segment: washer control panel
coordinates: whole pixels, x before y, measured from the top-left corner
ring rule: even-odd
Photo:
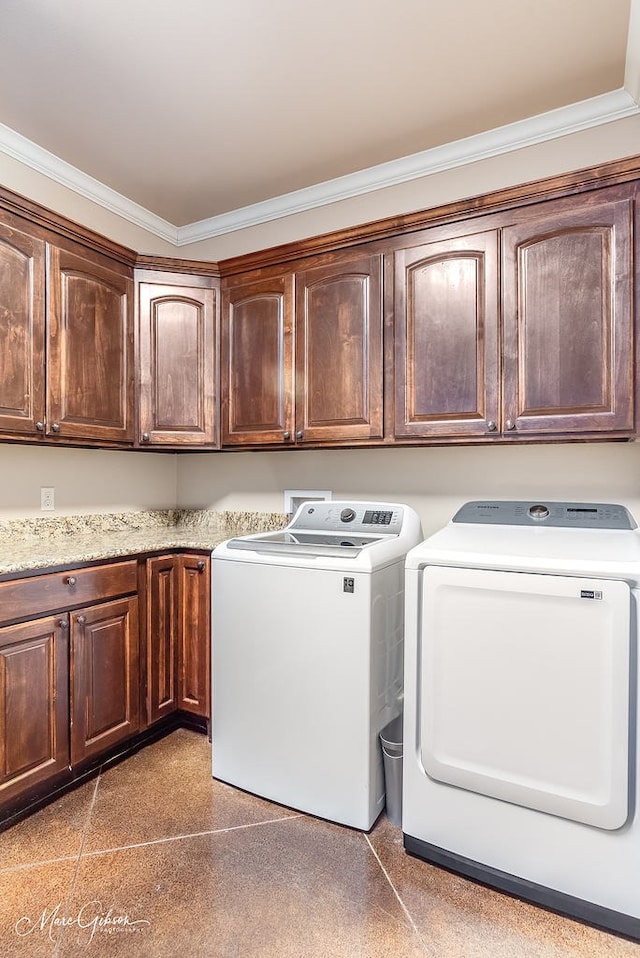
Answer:
[[[332,532],[340,532],[348,529],[349,534],[360,533],[368,533],[398,535],[402,529],[403,519],[403,507],[392,504],[364,502],[312,501],[302,503],[288,528],[289,531],[302,530],[312,530]]]
[[[607,529],[630,530],[636,528],[636,523],[626,507],[618,504],[594,503],[515,501],[473,501],[465,504],[454,516],[453,522],[538,527]]]

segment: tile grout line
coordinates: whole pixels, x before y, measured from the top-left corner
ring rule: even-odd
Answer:
[[[259,827],[299,819],[303,815],[297,814],[274,819],[223,828],[204,830],[199,832],[176,835],[119,846],[87,851],[82,853],[83,858],[94,857],[121,851],[174,842],[197,837],[203,837],[209,835],[221,835],[236,831]]]
[[[79,872],[85,844],[97,795],[98,788],[102,774],[102,768],[99,769],[83,828],[79,851],[76,858],[76,862],[65,903],[63,914],[65,918],[68,916],[70,904],[74,893],[77,879]],[[66,925],[63,925],[60,934],[57,938],[52,958],[59,958],[60,950],[66,931]]]
[[[405,914],[417,938],[427,955],[433,955],[435,954],[426,942],[420,932],[407,907],[403,901],[390,876],[375,849],[368,835],[364,833],[362,833],[387,881]]]

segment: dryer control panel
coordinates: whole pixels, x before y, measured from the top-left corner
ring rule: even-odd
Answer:
[[[536,527],[573,528],[585,528],[605,530],[631,530],[636,528],[636,523],[626,507],[618,504],[570,502],[520,501],[472,501],[467,503],[457,512],[452,521],[459,523],[471,523],[495,525],[510,525]]]

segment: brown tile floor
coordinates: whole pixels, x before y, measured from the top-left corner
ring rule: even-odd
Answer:
[[[205,737],[182,729],[109,770],[0,836],[0,957],[5,958],[140,956],[147,958],[391,958],[640,958],[640,946],[551,914],[435,868],[403,853],[401,832],[382,817],[369,836],[289,811],[214,781],[210,775],[210,747]]]

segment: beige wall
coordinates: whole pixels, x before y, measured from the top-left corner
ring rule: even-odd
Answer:
[[[100,450],[26,446],[0,443],[0,520],[26,516],[116,512],[175,507],[177,496],[177,468],[175,455],[122,452]],[[40,486],[55,487],[55,513],[40,513]]]
[[[56,514],[134,511],[142,509],[179,507],[282,512],[284,489],[329,489],[338,497],[408,502],[420,513],[425,535],[444,524],[464,501],[475,498],[573,499],[623,502],[640,521],[640,443],[589,443],[578,444],[350,450],[326,450],[183,454],[152,454],[0,444],[0,519],[40,515],[40,486],[54,486],[56,495]]]
[[[444,525],[461,504],[474,498],[547,499],[620,502],[630,508],[640,525],[640,443],[593,443],[540,445],[351,450],[317,450],[180,456],[178,463],[178,502],[181,507],[282,512],[284,489],[331,490],[334,498],[380,499],[408,503],[420,513],[425,535]]]

